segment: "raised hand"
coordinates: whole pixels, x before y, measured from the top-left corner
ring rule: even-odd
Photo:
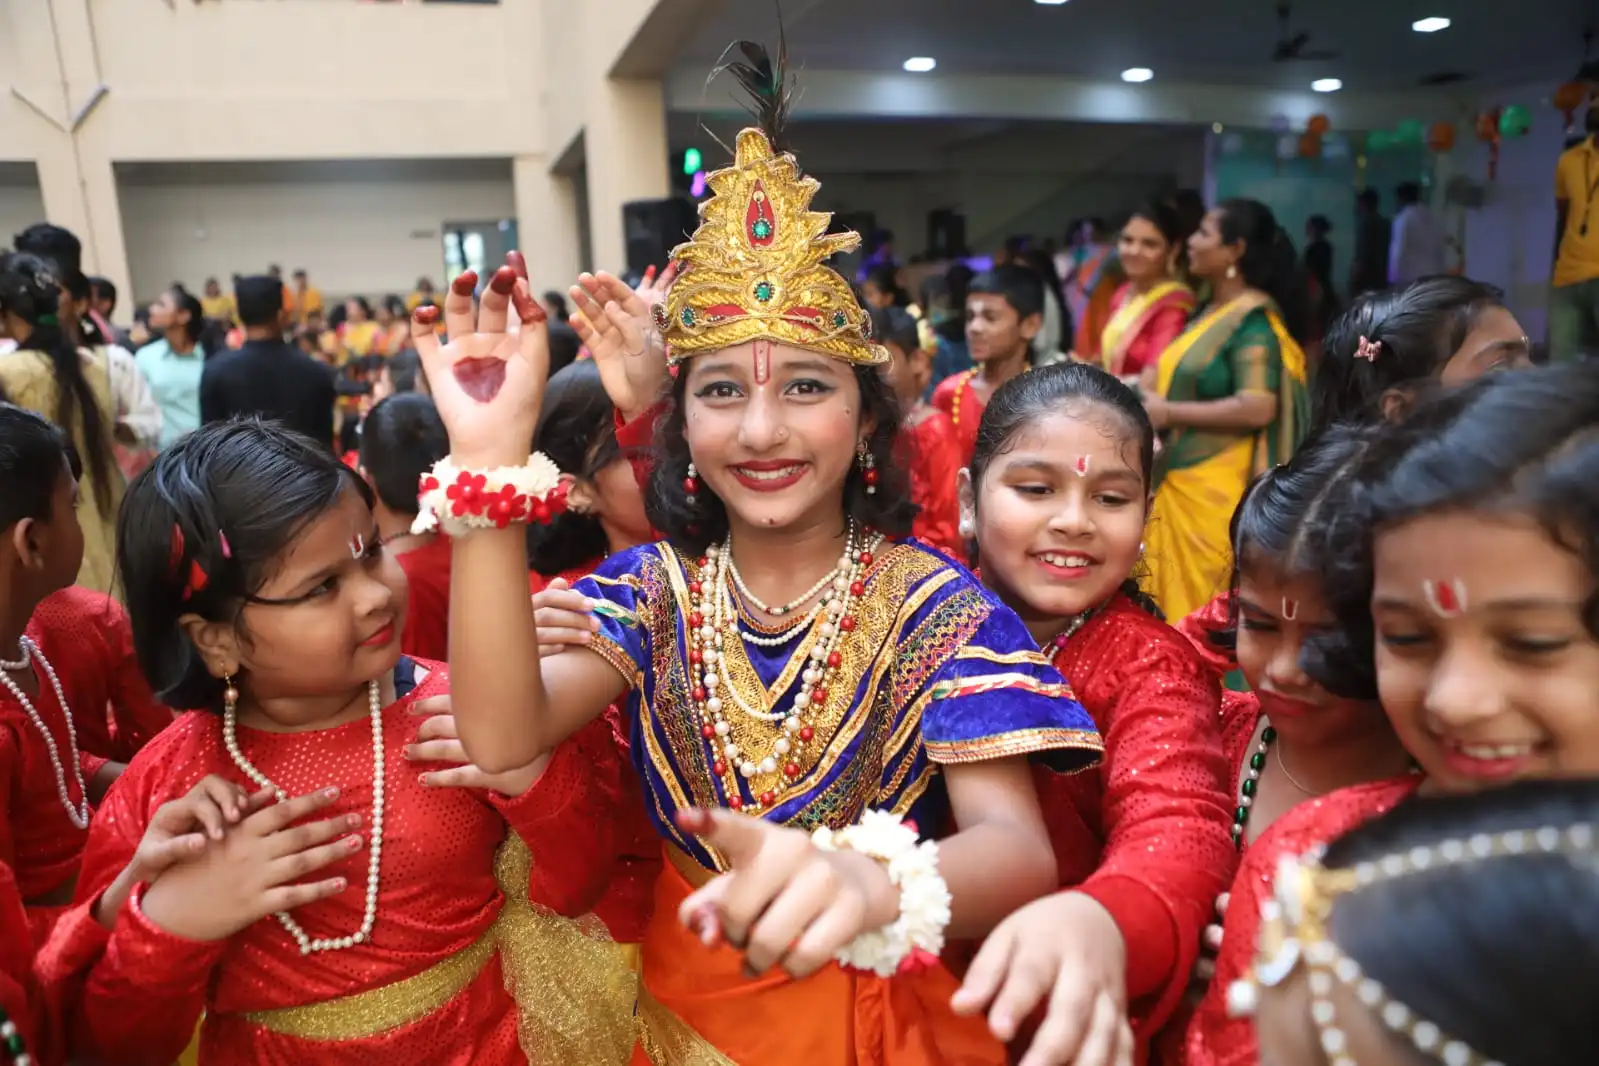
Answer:
[[[267,790],[250,797],[250,806],[260,808],[226,831],[220,841],[210,841],[194,859],[170,867],[149,886],[140,904],[147,919],[176,936],[202,941],[224,940],[264,917],[342,893],[349,885],[343,876],[305,883],[297,881],[359,851],[364,841],[352,832],[360,826],[361,816],[353,813],[304,824],[294,824],[335,801],[339,790],[330,788],[279,803],[268,803],[271,793]]]
[[[676,275],[677,264],[673,263],[657,278],[651,269],[636,292],[610,273],[583,274],[569,291],[577,311],[569,321],[595,361],[608,396],[628,422],[646,412],[662,395],[668,382],[666,351],[651,316],[652,307],[664,297]]]
[[[531,600],[535,613],[536,634],[541,658],[557,654],[569,647],[584,647],[591,644],[593,635],[600,629],[599,619],[592,613],[592,603],[583,595],[572,590],[565,579],[555,578],[543,589],[533,595]]]
[[[513,252],[490,280],[476,314],[472,305],[477,276],[471,270],[454,279],[443,307],[448,343],[441,346],[435,328],[440,312],[437,307],[418,307],[411,319],[411,339],[422,361],[437,409],[450,437],[452,457],[458,467],[478,469],[526,464],[548,374],[548,344],[545,314],[530,294],[521,255]],[[514,332],[509,328],[509,311],[513,301],[522,326]]]
[[[547,753],[525,767],[496,774],[487,773],[471,762],[461,743],[453,714],[449,709],[446,696],[413,705],[411,714],[424,718],[414,742],[406,747],[405,756],[409,761],[454,764],[446,769],[423,772],[418,777],[424,786],[434,788],[471,788],[492,790],[509,797],[521,796],[541,777],[551,758]]]
[[[685,810],[678,814],[678,825],[720,851],[730,869],[689,896],[679,907],[679,921],[709,944],[719,937],[745,953],[747,972],[756,977],[777,965],[797,979],[824,967],[840,949],[864,932],[891,924],[899,916],[899,894],[883,866],[871,857],[850,851],[827,852],[816,847],[805,832],[726,811]]]
[[[1134,1045],[1126,1014],[1126,946],[1112,916],[1092,897],[1076,892],[1063,892],[1035,901],[1010,915],[985,940],[952,1004],[958,1013],[971,1015],[987,1008],[991,1033],[1007,1042],[1015,1038],[1024,1020],[1044,1001],[1048,1010],[1020,1066],[1132,1066]]]

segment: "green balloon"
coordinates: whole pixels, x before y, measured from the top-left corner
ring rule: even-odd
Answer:
[[[1522,105],[1514,104],[1505,106],[1501,112],[1499,127],[1501,135],[1508,138],[1514,138],[1523,136],[1529,132],[1532,124],[1532,118],[1529,109]]]
[[[1426,126],[1421,120],[1404,120],[1396,127],[1394,138],[1396,144],[1409,145],[1419,145],[1424,141],[1426,133]]]
[[[1389,131],[1383,130],[1375,130],[1368,133],[1366,140],[1366,150],[1371,151],[1384,151],[1392,147],[1395,142],[1395,135]]]

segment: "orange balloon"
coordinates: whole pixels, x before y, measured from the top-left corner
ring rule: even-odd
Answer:
[[[1588,90],[1586,84],[1579,82],[1568,82],[1558,87],[1551,98],[1551,102],[1555,108],[1569,115],[1575,112],[1588,98]]]
[[[1308,131],[1300,137],[1298,144],[1298,155],[1302,158],[1319,158],[1322,153],[1322,140],[1320,135],[1314,132]]]
[[[1428,145],[1434,152],[1445,153],[1451,150],[1456,144],[1456,131],[1454,125],[1448,122],[1439,122],[1432,126],[1428,135]]]
[[[1320,137],[1330,131],[1331,126],[1330,119],[1324,114],[1317,113],[1309,118],[1306,128],[1307,133]]]

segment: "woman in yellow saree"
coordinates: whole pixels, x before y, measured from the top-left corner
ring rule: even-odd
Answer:
[[[1151,590],[1168,618],[1181,618],[1206,604],[1226,587],[1231,567],[1228,531],[1232,514],[1253,476],[1290,457],[1304,433],[1308,418],[1307,368],[1304,353],[1286,323],[1301,307],[1292,246],[1268,208],[1254,200],[1228,200],[1211,210],[1189,242],[1191,268],[1196,278],[1210,283],[1213,299],[1165,351],[1145,381],[1146,406],[1163,442],[1154,505],[1146,536],[1146,558],[1151,574]]]

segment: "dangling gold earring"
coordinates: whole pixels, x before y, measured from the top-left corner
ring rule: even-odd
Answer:
[[[1230,264],[1227,269],[1225,275],[1227,279],[1232,280],[1237,278],[1238,274],[1237,268],[1235,264]]]

